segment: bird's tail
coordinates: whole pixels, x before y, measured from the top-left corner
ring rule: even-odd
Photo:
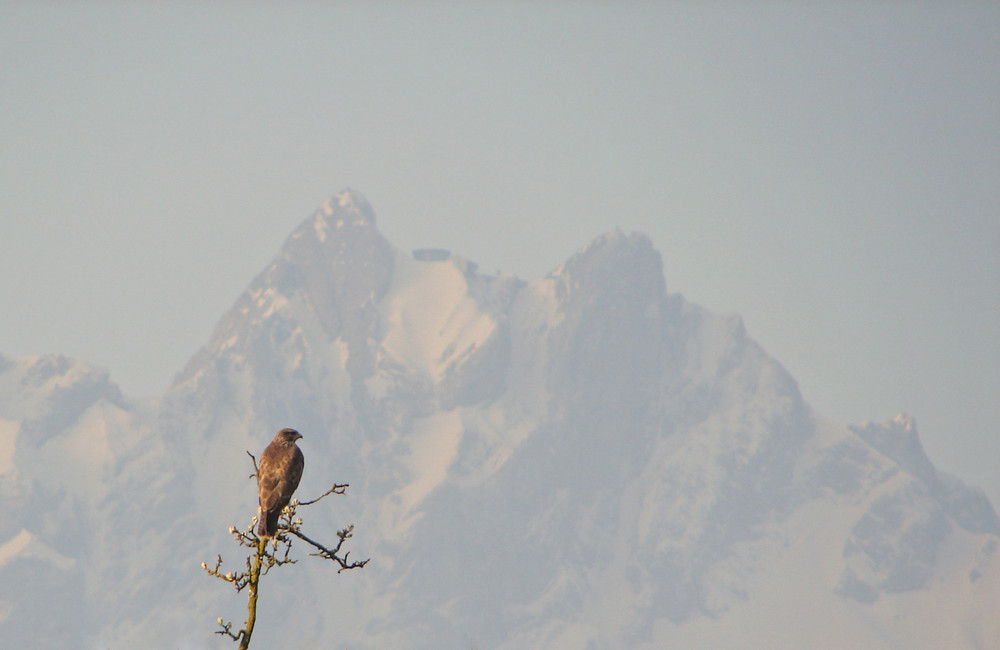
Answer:
[[[259,508],[258,515],[258,522],[257,535],[260,537],[273,537],[277,528],[278,519],[280,512],[268,513],[261,512]]]

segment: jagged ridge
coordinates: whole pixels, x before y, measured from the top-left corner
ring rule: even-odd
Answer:
[[[361,574],[337,578],[320,570],[276,573],[256,640],[265,645],[342,643],[359,647],[662,647],[667,643],[706,643],[800,647],[829,629],[848,645],[938,647],[960,637],[988,646],[1000,641],[1000,626],[984,613],[1000,604],[997,513],[981,493],[937,472],[923,451],[912,419],[844,428],[825,422],[803,402],[793,378],[749,337],[739,318],[715,315],[666,290],[660,257],[645,235],[612,232],[596,240],[540,281],[484,275],[460,258],[421,262],[393,249],[377,230],[374,211],[360,193],[346,191],[328,200],[291,235],[275,259],[250,285],[156,405],[131,405],[102,374],[56,358],[27,373],[34,362],[0,361],[0,440],[16,448],[0,478],[1,543],[25,534],[76,562],[51,571],[0,623],[6,639],[39,641],[31,611],[49,601],[61,612],[76,598],[92,605],[73,613],[75,628],[108,645],[135,646],[154,636],[181,645],[208,646],[214,617],[233,602],[202,577],[197,564],[229,548],[226,528],[253,515],[254,497],[243,449],[257,450],[282,425],[304,432],[307,471],[300,492],[324,491],[332,478],[352,483],[350,495],[337,504],[336,521],[314,520],[320,535],[350,521],[358,525],[356,543],[374,560]],[[57,477],[43,471],[47,459],[71,458],[80,444],[103,451],[79,473]],[[19,576],[39,560],[12,553],[0,577]],[[782,626],[788,602],[819,604],[797,614],[798,628]],[[935,601],[964,602],[961,616],[935,611]],[[52,631],[47,644],[68,648],[80,641]],[[66,571],[71,596],[54,592]]]

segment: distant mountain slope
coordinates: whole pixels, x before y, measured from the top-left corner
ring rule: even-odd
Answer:
[[[323,538],[349,522],[357,524],[354,552],[374,558],[364,570],[339,575],[309,557],[266,577],[255,643],[263,647],[443,648],[598,648],[729,647],[1000,648],[1000,520],[983,493],[937,471],[923,452],[912,417],[845,427],[826,422],[805,404],[792,377],[748,335],[739,317],[715,315],[666,290],[659,254],[644,235],[608,232],[539,281],[478,274],[474,262],[439,254],[420,261],[393,248],[378,231],[374,211],[357,192],[347,191],[328,200],[288,238],[275,260],[251,283],[159,401],[137,405],[122,397],[105,373],[61,357],[0,361],[0,637],[20,646],[132,648],[163,639],[163,647],[221,647],[213,633],[216,616],[242,620],[242,599],[202,574],[199,565],[219,553],[234,566],[241,562],[226,529],[249,522],[256,504],[246,449],[257,453],[279,427],[301,430],[307,466],[299,494],[318,495],[334,480],[351,483],[348,494],[303,512],[307,527]],[[68,622],[38,632],[46,619]]]

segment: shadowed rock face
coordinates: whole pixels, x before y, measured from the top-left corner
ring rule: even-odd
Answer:
[[[139,647],[152,636],[180,646],[209,647],[215,616],[235,617],[237,601],[200,573],[200,562],[235,552],[225,530],[248,523],[257,503],[244,450],[259,452],[276,430],[289,425],[302,432],[309,462],[298,493],[309,498],[335,481],[351,483],[347,496],[301,515],[319,538],[329,538],[347,523],[355,523],[354,553],[374,559],[364,570],[340,577],[302,561],[269,577],[255,640],[265,647],[335,645],[359,647],[660,647],[697,628],[699,636],[734,625],[747,644],[769,646],[767,626],[749,632],[737,616],[745,607],[780,623],[784,606],[770,588],[775,580],[803,602],[823,602],[801,627],[835,619],[848,646],[935,644],[940,629],[994,647],[1000,630],[975,612],[1000,601],[997,515],[984,494],[934,470],[910,418],[843,428],[824,422],[803,402],[794,379],[749,337],[739,317],[715,315],[666,290],[660,256],[644,235],[613,232],[598,238],[540,281],[476,274],[476,265],[458,257],[415,260],[395,250],[379,233],[370,204],[349,190],[328,200],[289,237],[277,256],[222,318],[211,337],[156,403],[131,404],[102,372],[66,359],[0,360],[0,442],[12,447],[9,463],[0,451],[0,541],[33,539],[0,558],[0,585],[19,584],[0,593],[0,635],[19,646],[31,646],[42,603],[71,623],[72,634],[51,630],[45,645]],[[963,618],[927,609],[908,596],[928,592],[970,603]],[[889,598],[905,616],[894,621],[856,608]],[[20,580],[41,565],[40,581]]]

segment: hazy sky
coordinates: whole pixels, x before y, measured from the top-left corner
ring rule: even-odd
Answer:
[[[383,232],[398,248],[444,246],[480,263],[482,269],[538,279],[598,235],[615,228],[645,231],[662,253],[668,289],[718,312],[739,312],[752,336],[796,376],[809,403],[841,424],[912,413],[934,464],[1000,495],[1000,3],[976,3],[527,3],[304,3],[282,8],[262,3],[23,3],[0,3],[0,355],[63,353],[106,367],[129,396],[158,395],[209,335],[217,319],[275,254],[287,235],[328,196],[349,185],[368,196]]]

